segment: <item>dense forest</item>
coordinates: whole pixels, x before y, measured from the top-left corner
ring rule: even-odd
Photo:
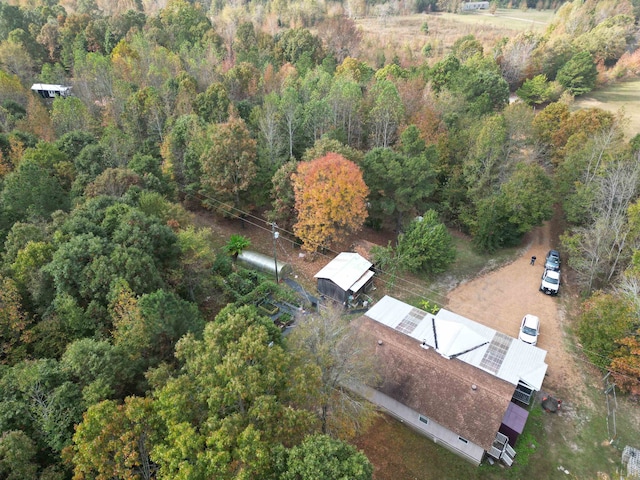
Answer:
[[[350,382],[376,379],[365,352],[357,349],[338,311],[315,316],[286,340],[258,304],[268,296],[295,303],[288,290],[255,272],[237,267],[233,256],[246,245],[241,236],[223,240],[193,222],[194,209],[224,216],[264,215],[312,253],[366,226],[397,231],[397,243],[377,250],[378,262],[414,272],[443,272],[456,256],[446,226],[468,233],[478,249],[490,251],[517,244],[531,228],[551,218],[557,203],[568,224],[560,245],[585,300],[576,326],[590,361],[611,370],[620,387],[640,394],[640,161],[640,136],[629,137],[624,117],[596,109],[572,110],[572,99],[604,84],[635,77],[640,71],[636,4],[623,0],[591,0],[527,7],[558,9],[553,22],[542,35],[528,31],[488,46],[467,34],[439,57],[429,47],[427,14],[422,58],[386,57],[381,50],[364,49],[357,16],[457,9],[448,2],[370,3],[364,0],[335,3],[275,1],[267,2],[36,0],[0,2],[0,302],[0,477],[11,479],[299,479],[372,478],[372,464],[347,441],[369,422],[370,408],[343,387]],[[70,85],[73,94],[44,100],[30,89],[33,83]]]

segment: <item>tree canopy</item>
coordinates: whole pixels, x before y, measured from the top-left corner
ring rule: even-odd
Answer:
[[[311,252],[344,245],[366,225],[398,243],[383,250],[390,265],[422,276],[447,269],[455,256],[449,229],[459,229],[482,252],[518,244],[526,233],[556,212],[567,222],[560,246],[573,284],[586,295],[577,331],[583,345],[608,358],[589,359],[612,374],[624,391],[638,391],[638,267],[640,256],[638,138],[629,141],[625,116],[594,108],[572,109],[570,99],[606,84],[637,76],[637,2],[603,0],[562,2],[545,34],[528,31],[494,41],[482,35],[455,34],[440,41],[437,22],[421,29],[418,41],[403,46],[383,35],[367,36],[354,19],[365,15],[365,2],[325,3],[273,0],[261,5],[203,1],[24,0],[0,3],[0,287],[0,477],[5,478],[322,478],[371,478],[371,466],[360,453],[333,437],[348,438],[366,422],[368,410],[334,379],[371,373],[345,323],[315,317],[284,341],[261,301],[295,302],[294,292],[231,260],[247,245],[248,231],[230,238],[209,225],[212,216],[242,217],[260,230],[275,220],[283,237]],[[395,11],[390,4],[373,5],[382,23],[391,15],[457,9],[459,1],[418,0]],[[44,99],[29,89],[33,83],[73,85],[71,96]],[[514,91],[528,104],[508,101]]]
[[[313,252],[320,247],[332,245],[338,238],[346,234],[357,231],[362,227],[367,216],[365,201],[369,191],[363,179],[360,168],[352,162],[334,152],[314,160],[300,163],[296,172],[292,176],[298,222],[293,227],[296,234],[303,242],[305,249]]]

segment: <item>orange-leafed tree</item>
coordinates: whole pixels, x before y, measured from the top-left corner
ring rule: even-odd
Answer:
[[[631,335],[618,340],[619,350],[615,353],[616,357],[611,362],[611,369],[612,375],[616,383],[621,389],[634,395],[640,395],[640,328]]]
[[[360,230],[367,216],[366,199],[369,192],[364,182],[360,168],[354,163],[335,153],[329,153],[324,156],[308,162],[301,162],[292,177],[297,215],[297,222],[294,226],[294,233],[302,240],[304,249],[313,253],[317,248],[330,246],[339,238]]]
[[[5,364],[12,364],[16,361],[21,360],[25,353],[24,346],[29,337],[30,318],[22,311],[20,294],[17,286],[11,278],[0,277],[0,338],[2,338],[2,343],[0,343],[0,363]]]

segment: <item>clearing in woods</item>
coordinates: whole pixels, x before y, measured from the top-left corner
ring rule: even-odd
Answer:
[[[508,470],[496,465],[476,468],[384,414],[354,443],[373,461],[375,480],[487,479],[527,478],[596,478],[597,472],[606,472],[611,476],[620,465],[621,451],[627,443],[636,446],[640,424],[637,402],[618,396],[617,435],[613,442],[607,426],[606,404],[601,381],[601,373],[586,362],[572,336],[570,321],[579,302],[571,287],[568,268],[564,265],[560,293],[557,299],[547,296],[538,291],[546,251],[557,246],[557,238],[562,226],[555,219],[530,233],[524,240],[514,259],[505,265],[460,283],[443,280],[448,285],[458,285],[446,295],[446,308],[516,337],[523,314],[532,313],[541,317],[540,347],[547,350],[548,375],[542,389],[563,399],[563,408],[557,415],[542,412],[537,401],[533,406],[530,420],[516,447],[518,454],[514,467]],[[250,237],[253,249],[272,256],[274,246],[270,227],[266,222],[252,219],[242,228],[239,220],[219,219],[208,213],[197,214],[197,224],[211,228],[223,244],[233,232]],[[333,258],[335,252],[320,255],[313,261],[300,256],[301,250],[283,234],[276,244],[278,259],[291,264],[298,281],[313,294],[315,290],[314,274]],[[365,239],[384,246],[394,235],[366,229],[357,236],[346,239],[335,251],[347,250],[357,239]],[[375,295],[378,299],[390,286],[380,279]],[[536,265],[530,266],[531,255],[537,256]]]

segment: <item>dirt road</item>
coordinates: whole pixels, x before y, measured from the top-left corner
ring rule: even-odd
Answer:
[[[539,289],[546,254],[550,248],[556,247],[557,234],[561,229],[557,222],[551,221],[535,229],[528,235],[520,257],[506,266],[461,284],[448,294],[447,309],[489,326],[506,334],[517,338],[521,319],[528,312],[541,318],[541,333],[538,346],[547,351],[548,375],[542,387],[552,393],[569,388],[575,392],[583,390],[584,384],[576,367],[576,359],[567,353],[562,325],[564,313],[561,307],[562,299],[544,295]],[[208,214],[197,215],[198,224],[208,226],[225,238],[238,231],[251,239],[252,248],[268,255],[272,254],[273,242],[270,230],[263,225],[248,223],[240,230],[238,221],[214,219]],[[330,256],[319,256],[313,263],[299,257],[300,251],[289,242],[283,240],[278,242],[278,258],[293,265],[298,281],[311,289],[315,284],[313,275],[330,260]],[[381,245],[386,245],[388,241],[380,232],[367,231],[367,239]],[[535,266],[529,265],[532,254],[537,257]],[[349,247],[347,242],[337,250]],[[560,290],[563,296],[563,285]]]
[[[546,361],[549,366],[543,388],[549,392],[570,387],[581,388],[581,383],[575,363],[575,358],[568,354],[564,345],[564,334],[561,326],[564,318],[560,299],[546,295],[539,291],[540,282],[544,267],[544,259],[549,249],[556,246],[552,241],[551,226],[548,222],[541,227],[536,228],[529,236],[529,242],[518,259],[499,269],[463,284],[451,291],[448,296],[447,309],[484,324],[506,334],[517,338],[522,317],[528,313],[536,315],[541,319],[541,334],[538,341],[538,346],[547,351]],[[532,267],[530,261],[532,254],[538,258]],[[562,295],[562,284],[560,289]]]

